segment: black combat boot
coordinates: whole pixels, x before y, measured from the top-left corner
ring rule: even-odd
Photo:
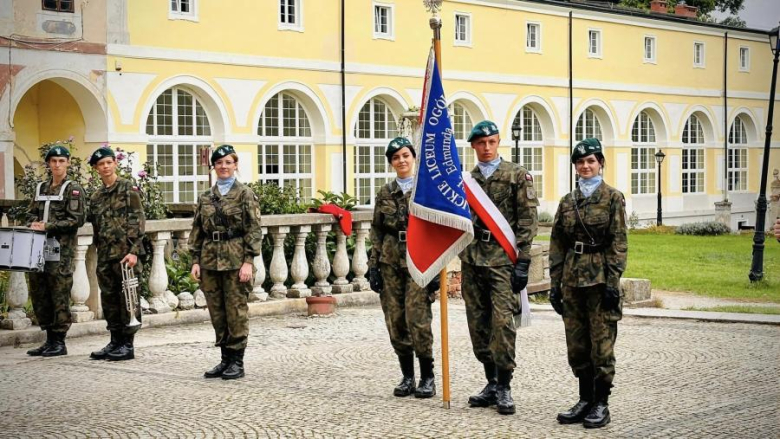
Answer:
[[[405,397],[415,393],[415,382],[414,359],[414,355],[404,355],[398,357],[403,377],[401,381],[394,389],[393,394],[398,397]]]
[[[436,391],[434,375],[434,367],[433,358],[418,358],[419,362],[421,378],[415,392],[414,396],[417,398],[430,398],[436,395]]]
[[[55,332],[51,335],[53,336],[53,340],[49,347],[40,354],[44,357],[50,357],[67,355],[67,349],[65,344],[65,340],[66,332]]]
[[[46,349],[50,346],[53,340],[53,331],[47,328],[46,333],[46,340],[42,345],[37,348],[31,349],[26,352],[27,355],[32,356],[41,356]]]
[[[121,343],[118,348],[111,352],[107,353],[107,360],[112,361],[122,361],[134,359],[134,334],[128,335],[123,334],[121,337]]]
[[[562,424],[569,424],[582,422],[585,417],[589,412],[593,404],[594,398],[594,384],[592,374],[588,373],[583,373],[579,378],[579,401],[567,411],[558,414],[557,417],[558,422]]]
[[[243,359],[244,357],[245,348],[233,351],[229,351],[228,355],[232,358],[228,367],[222,374],[221,378],[224,380],[229,380],[241,378],[245,376]]]
[[[477,395],[470,396],[468,402],[471,407],[487,407],[496,404],[496,397],[497,375],[496,365],[493,363],[483,363],[486,378],[488,382],[484,389]]]
[[[111,331],[111,335],[110,342],[103,348],[90,354],[90,358],[96,360],[103,360],[107,359],[109,353],[115,350],[120,346],[121,342],[121,335],[120,331],[113,330],[115,331]]]
[[[515,406],[512,397],[510,384],[512,379],[513,371],[511,370],[498,370],[498,379],[496,389],[496,401],[497,409],[499,414],[515,414]]]
[[[204,375],[205,378],[218,378],[222,376],[223,372],[227,369],[230,364],[231,360],[230,351],[224,347],[220,347],[221,351],[221,362],[211,369],[205,372]]]
[[[583,421],[584,428],[600,428],[610,423],[611,419],[608,407],[608,398],[611,392],[610,389],[612,384],[599,380],[595,381],[595,402],[587,415]]]

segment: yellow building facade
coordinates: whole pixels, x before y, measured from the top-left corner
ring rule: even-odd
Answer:
[[[167,201],[190,204],[208,184],[207,168],[199,165],[200,151],[222,143],[234,144],[239,154],[239,178],[295,185],[307,199],[320,190],[352,193],[369,206],[379,186],[393,176],[382,155],[388,141],[402,132],[399,126],[421,102],[424,69],[430,44],[429,14],[419,0],[132,0],[75,3],[70,11],[43,11],[39,2],[0,0],[11,7],[13,23],[0,14],[0,30],[8,44],[9,76],[0,105],[5,198],[12,198],[13,175],[36,158],[38,145],[71,136],[83,157],[104,141],[136,154],[136,169],[146,160],[158,163]],[[660,175],[665,223],[675,224],[713,218],[716,201],[732,201],[732,227],[752,224],[761,171],[772,62],[766,31],[726,28],[671,17],[544,0],[444,0],[442,13],[442,57],[444,85],[464,167],[473,168],[474,156],[465,140],[472,125],[485,118],[495,121],[502,131],[502,156],[510,161],[516,156],[535,175],[543,211],[554,213],[558,200],[571,189],[570,147],[583,137],[600,137],[606,151],[605,180],[625,193],[628,210],[647,222],[655,218],[659,178],[654,153],[665,152]],[[780,168],[779,142],[773,142],[769,169]],[[523,127],[517,147],[510,134],[515,119]],[[76,48],[66,52],[55,47],[56,41]]]

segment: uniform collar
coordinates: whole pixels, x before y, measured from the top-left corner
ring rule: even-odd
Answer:
[[[236,179],[228,192],[224,196],[220,194],[216,183],[212,186],[211,191],[212,195],[214,195],[220,198],[233,198],[238,192],[239,188],[243,185]]]

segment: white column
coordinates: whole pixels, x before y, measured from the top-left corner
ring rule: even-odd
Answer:
[[[311,230],[311,226],[307,225],[296,226],[295,239],[295,248],[293,258],[291,262],[291,276],[294,283],[287,292],[287,297],[294,298],[310,297],[312,292],[305,283],[309,273],[308,262],[306,258],[305,247],[306,238]]]
[[[90,297],[90,285],[87,273],[86,260],[86,255],[90,245],[92,244],[93,235],[77,236],[77,244],[75,256],[75,264],[73,276],[73,283],[71,291],[71,298],[74,304],[71,308],[72,318],[74,323],[90,321],[94,319],[94,314],[85,303]]]
[[[158,232],[153,235],[153,254],[152,265],[149,280],[149,286],[152,296],[149,300],[150,310],[154,313],[164,313],[171,312],[171,308],[169,304],[169,300],[166,296],[166,292],[168,284],[168,276],[165,268],[164,255],[165,245],[167,240],[171,239],[171,232]]]
[[[336,252],[334,256],[332,269],[336,279],[333,284],[332,289],[332,294],[351,293],[353,290],[353,286],[347,281],[346,277],[349,271],[349,260],[346,247],[346,236],[339,226],[336,229]]]
[[[86,255],[86,268],[89,284],[89,297],[86,304],[94,314],[96,319],[102,319],[103,317],[102,307],[99,284],[98,284],[96,272],[97,268],[97,253],[96,246],[93,244],[89,246]]]
[[[327,253],[327,246],[326,242],[328,233],[333,227],[329,224],[322,224],[316,226],[317,243],[315,257],[312,265],[313,273],[316,279],[314,288],[312,286],[312,293],[316,296],[330,296],[332,293],[332,288],[328,282],[327,278],[330,272],[331,268]]]
[[[352,281],[353,291],[370,291],[369,281],[364,277],[368,270],[368,260],[366,250],[365,241],[370,229],[370,222],[364,221],[355,224],[356,242],[352,260],[352,269],[355,276]]]
[[[8,291],[6,293],[6,301],[9,309],[7,317],[0,322],[1,329],[16,330],[25,329],[31,326],[31,320],[27,317],[23,308],[27,303],[29,291],[24,273],[20,272],[11,272],[9,279]]]
[[[270,273],[270,277],[274,284],[271,289],[270,294],[272,298],[285,298],[287,293],[287,289],[284,284],[288,276],[288,269],[285,258],[284,251],[284,240],[289,232],[290,228],[286,226],[272,227],[270,230],[274,243],[273,244],[274,248],[271,263],[269,269]]]
[[[188,240],[191,232],[188,230],[186,231],[178,231],[174,233],[177,239],[177,247],[175,250],[180,256],[185,253],[189,252]]]
[[[249,297],[249,302],[266,301],[268,298],[268,294],[262,286],[265,280],[266,274],[262,252],[262,250],[259,255],[254,258],[253,263],[256,271],[253,283],[253,290]],[[262,236],[266,236],[267,230],[264,226],[262,229],[261,227]]]

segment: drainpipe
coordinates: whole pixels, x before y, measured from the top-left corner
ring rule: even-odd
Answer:
[[[728,32],[725,32],[724,37],[724,53],[723,76],[724,119],[723,123],[724,133],[724,163],[723,186],[723,201],[728,201],[728,112],[728,91],[727,82],[728,38]]]
[[[345,65],[345,0],[341,0],[341,21],[340,25],[341,41],[340,40],[341,60],[340,74],[341,80],[341,107],[342,129],[342,192],[346,193],[347,187],[347,132],[346,109],[346,100],[345,96],[346,92]]]
[[[569,75],[569,126],[570,130],[569,137],[569,158],[573,151],[573,138],[575,130],[574,131],[573,112],[573,50],[572,46],[573,32],[572,27],[573,15],[573,11],[570,10],[569,14],[568,31],[568,53]],[[570,191],[574,190],[573,183],[573,174],[570,168],[569,173],[569,179]]]

